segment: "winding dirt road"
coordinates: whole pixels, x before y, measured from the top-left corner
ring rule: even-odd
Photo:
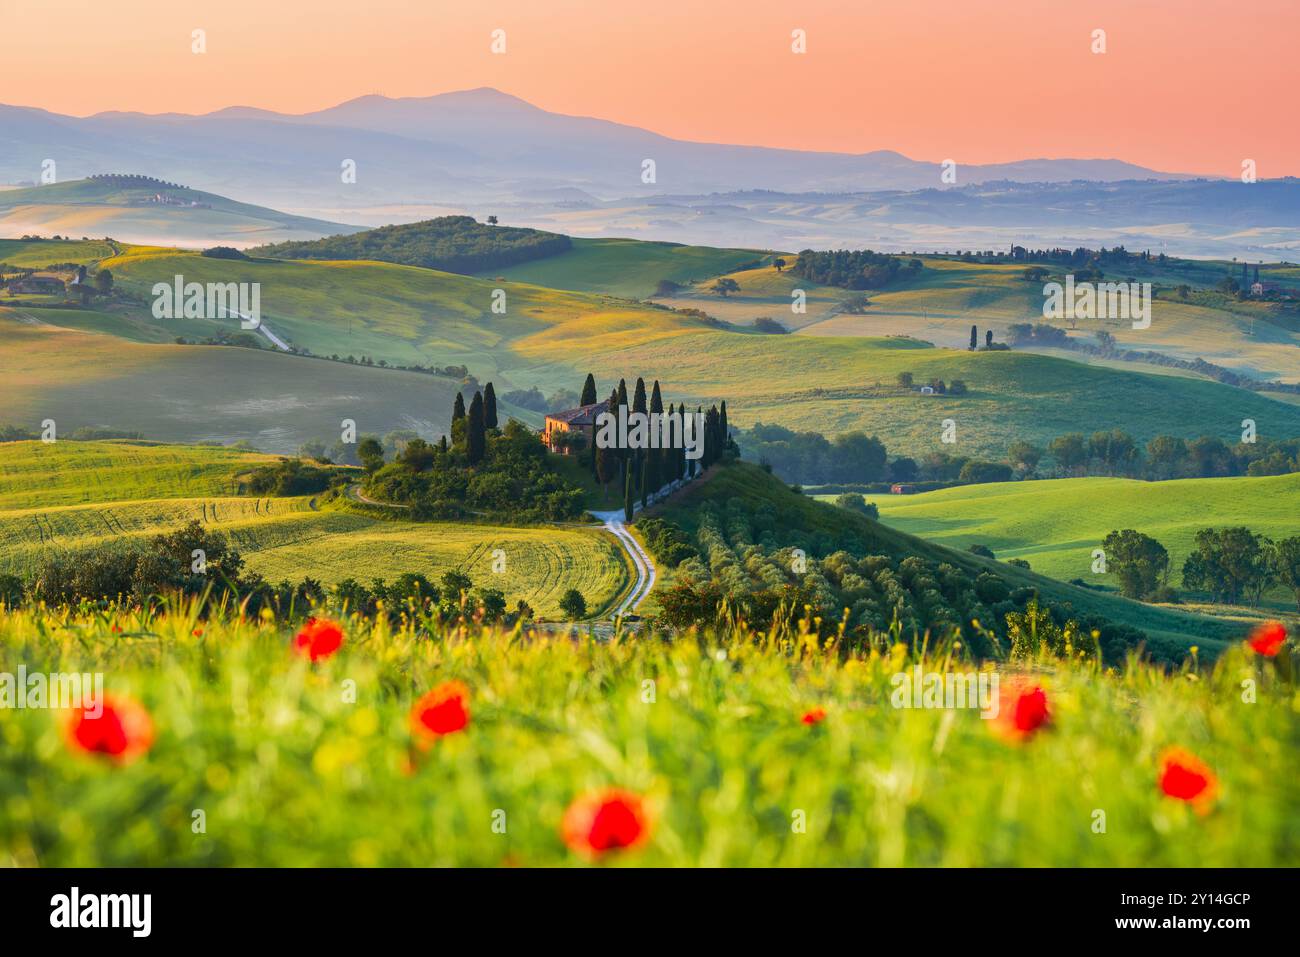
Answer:
[[[624,523],[622,510],[590,513],[603,522],[603,527],[618,540],[631,560],[636,571],[636,580],[629,592],[611,613],[611,617],[615,618],[632,612],[652,590],[656,580],[656,570],[653,562],[637,540],[627,529]]]

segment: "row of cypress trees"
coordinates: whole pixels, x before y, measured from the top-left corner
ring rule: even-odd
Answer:
[[[592,476],[604,487],[617,480],[623,490],[625,519],[631,520],[638,494],[644,509],[650,497],[672,482],[694,475],[710,466],[720,458],[728,442],[727,409],[725,399],[720,406],[712,406],[706,414],[700,406],[696,411],[704,414],[703,455],[698,459],[687,459],[685,448],[655,449],[605,448],[593,444],[591,459]],[[626,380],[622,378],[605,403],[606,409],[617,417],[619,406],[629,407],[629,412],[690,415],[684,404],[664,406],[660,383],[655,379],[648,398],[644,378],[637,377],[630,404]],[[589,372],[583,386],[580,403],[584,406],[597,404],[597,389],[594,376]]]
[[[469,464],[474,465],[483,460],[486,450],[487,431],[498,427],[496,399],[493,383],[489,382],[481,392],[476,390],[467,412],[462,394],[457,392],[454,400],[451,427],[452,445],[464,445]]]

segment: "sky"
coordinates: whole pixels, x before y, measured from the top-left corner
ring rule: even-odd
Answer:
[[[1260,179],[1300,173],[1300,0],[891,0],[651,0],[459,0],[119,0],[61,0],[56,9],[44,3],[5,4],[0,22],[0,102],[81,116],[109,110],[200,113],[240,104],[293,113],[321,109],[366,93],[414,97],[489,85],[555,112],[612,119],[681,139],[846,152],[893,149],[920,160],[984,163],[1043,157],[1119,158],[1164,171],[1239,176],[1244,160],[1254,159]],[[492,53],[492,31],[505,31],[505,53]],[[207,52],[193,53],[193,30],[204,30]],[[792,52],[794,30],[804,30],[806,53]],[[1093,53],[1095,30],[1104,30],[1105,53]]]

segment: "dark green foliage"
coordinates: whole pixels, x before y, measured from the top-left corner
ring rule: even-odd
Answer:
[[[475,392],[468,411],[466,433],[466,456],[470,465],[475,465],[482,461],[486,451],[486,422],[484,402],[481,392]]]
[[[251,258],[239,250],[232,247],[222,246],[216,246],[202,251],[201,255],[208,258],[224,259],[229,260],[247,260]]]
[[[498,427],[498,422],[496,402],[496,397],[493,384],[488,382],[483,391],[483,414],[485,427],[488,429],[494,429]]]
[[[596,385],[593,374],[588,373],[585,380],[578,405],[583,406],[591,405],[597,403],[597,392]]]
[[[919,259],[909,259],[866,250],[842,250],[824,251],[802,250],[791,269],[794,274],[815,282],[857,290],[882,288],[891,283],[910,279],[923,268]]]
[[[382,467],[384,463],[384,454],[382,445],[378,439],[372,436],[363,438],[357,447],[357,456],[360,462],[367,472],[372,474]]]
[[[574,588],[570,588],[564,594],[559,603],[560,609],[570,621],[576,621],[586,617],[587,613],[587,604],[581,592]]]
[[[770,317],[765,316],[756,318],[751,326],[755,331],[767,334],[788,334],[789,330],[777,320]]]
[[[447,216],[409,224],[388,226],[349,235],[335,236],[313,241],[292,241],[260,247],[253,251],[259,255],[290,259],[343,260],[371,260],[423,267],[465,274],[500,268],[568,251],[572,244],[568,236],[531,229],[484,225],[467,216]]]
[[[698,553],[692,544],[690,537],[678,526],[671,522],[657,518],[640,518],[635,526],[658,565],[673,568],[688,558],[696,557]]]
[[[1120,583],[1120,591],[1126,597],[1134,599],[1148,598],[1165,582],[1169,568],[1169,557],[1166,549],[1154,539],[1131,529],[1110,532],[1102,542],[1107,572],[1116,576]]]
[[[249,481],[249,490],[255,494],[264,495],[287,496],[309,495],[325,491],[330,485],[336,471],[305,462],[298,458],[283,459],[277,465],[260,467],[251,474]]]
[[[836,437],[833,442],[817,432],[794,432],[784,427],[757,422],[748,432],[739,433],[739,444],[746,459],[768,462],[776,474],[786,481],[812,485],[831,484],[868,484],[884,480],[887,453],[884,445],[878,438],[860,433],[849,433]]]
[[[873,503],[869,503],[861,493],[842,493],[835,500],[836,505],[856,512],[872,519],[879,519],[879,508]]]
[[[399,458],[376,472],[366,485],[367,496],[380,501],[411,506],[412,517],[419,519],[464,517],[473,515],[514,522],[561,521],[578,517],[583,511],[584,494],[581,489],[571,486],[549,466],[547,452],[538,436],[512,419],[500,431],[484,435],[483,456],[476,462],[470,462],[467,445],[448,448],[410,444],[417,449],[413,457]]]
[[[1012,469],[1008,464],[1002,463],[967,461],[961,468],[957,478],[961,482],[971,484],[1001,482],[1010,481],[1013,477]]]
[[[1198,531],[1195,538],[1196,548],[1185,560],[1183,568],[1183,584],[1185,588],[1206,591],[1219,601],[1237,605],[1244,599],[1255,605],[1272,578],[1270,563],[1271,543],[1243,526],[1218,529],[1206,528]]]
[[[991,559],[995,559],[995,555],[993,551],[986,546],[978,543],[970,545],[968,551],[979,556]]]

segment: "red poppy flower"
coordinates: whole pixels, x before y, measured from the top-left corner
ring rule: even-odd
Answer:
[[[1280,650],[1287,636],[1286,630],[1283,624],[1277,621],[1269,621],[1256,628],[1252,633],[1248,641],[1249,647],[1259,654],[1268,657],[1275,657]]]
[[[810,726],[820,723],[826,716],[826,712],[823,708],[817,707],[810,710],[804,713],[801,719],[802,723]]]
[[[463,730],[470,721],[469,689],[461,681],[449,681],[440,685],[420,698],[413,707],[410,717],[412,729],[416,736],[428,740]]]
[[[197,628],[192,631],[193,636],[198,637],[203,635],[204,630],[201,628]]]
[[[1204,813],[1213,802],[1218,790],[1218,781],[1213,771],[1198,758],[1187,750],[1176,747],[1166,750],[1161,757],[1160,788],[1167,796],[1193,804],[1199,812]]]
[[[296,636],[294,646],[298,653],[309,658],[313,662],[330,657],[339,649],[343,640],[343,632],[341,626],[329,620],[311,618],[306,622]]]
[[[1049,722],[1050,716],[1046,695],[1041,686],[1025,681],[1011,681],[1000,690],[998,714],[995,725],[1004,735],[1013,740],[1023,740],[1033,735]]]
[[[90,753],[102,754],[122,763],[132,760],[144,753],[152,746],[154,735],[153,725],[148,713],[141,705],[129,698],[105,695],[101,707],[94,713],[85,709],[69,711],[65,730],[71,747]]]
[[[594,857],[611,851],[636,847],[648,839],[651,827],[648,811],[642,797],[629,791],[618,789],[606,789],[577,797],[571,804],[564,815],[561,830],[562,838],[571,850],[589,857]]]

